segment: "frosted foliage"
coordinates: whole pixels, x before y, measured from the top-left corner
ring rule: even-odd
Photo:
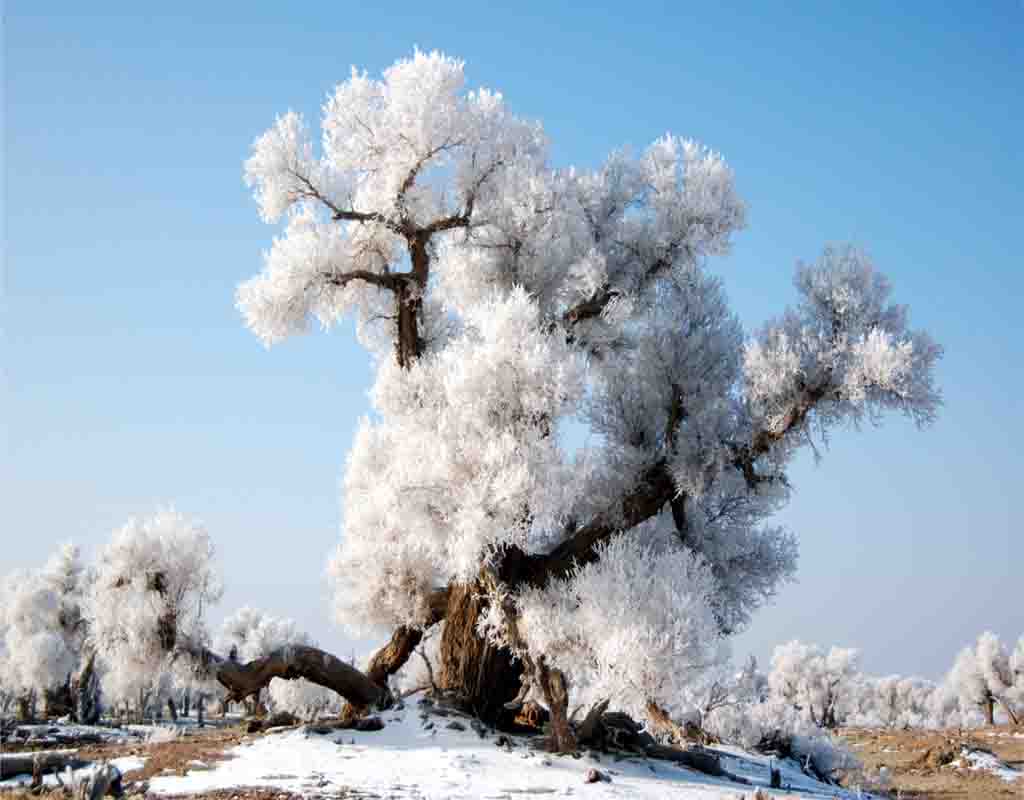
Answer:
[[[556,542],[578,483],[552,429],[583,394],[582,362],[564,342],[545,334],[538,326],[538,307],[524,291],[516,290],[473,309],[463,333],[438,354],[423,358],[410,369],[382,365],[373,393],[374,406],[386,423],[365,419],[360,427],[349,461],[345,485],[345,529],[349,532],[331,564],[341,619],[350,624],[417,623],[422,617],[424,595],[434,586],[474,576],[482,563],[511,544],[530,552],[546,551]]]
[[[1,683],[17,691],[49,690],[65,682],[71,673],[77,669],[84,636],[80,605],[84,583],[84,576],[78,548],[71,544],[61,545],[42,569],[31,571],[17,571],[5,576],[0,594],[0,658],[2,669]]]
[[[883,410],[900,410],[921,424],[932,420],[940,400],[934,384],[933,368],[942,351],[927,334],[908,329],[905,308],[889,304],[890,286],[863,252],[852,247],[828,248],[814,266],[801,265],[795,282],[802,299],[800,307],[765,327],[746,347],[744,363],[746,373],[745,394],[753,420],[765,423],[768,430],[781,430],[812,401],[819,402],[816,413],[819,430],[826,432],[828,425],[844,419],[875,419]]]
[[[701,257],[728,252],[731,234],[743,226],[746,211],[734,188],[732,171],[719,155],[692,141],[666,135],[638,157],[616,152],[599,171],[553,170],[509,174],[505,195],[483,224],[461,239],[447,240],[438,264],[442,293],[456,309],[466,309],[487,296],[497,286],[507,289],[520,284],[537,297],[545,313],[557,316],[590,297],[606,291],[613,298],[602,314],[584,325],[586,335],[595,345],[616,335],[618,326],[609,327],[608,322],[624,322],[644,309],[654,282],[692,273]]]
[[[224,620],[218,640],[218,649],[229,654],[239,661],[246,662],[266,656],[275,650],[290,645],[314,645],[313,640],[308,634],[300,629],[294,620],[287,618],[279,618],[248,607],[243,607]]]
[[[201,641],[206,638],[203,616],[205,609],[221,597],[220,580],[213,563],[214,549],[210,536],[200,524],[173,510],[162,510],[149,517],[132,520],[114,533],[111,540],[100,552],[95,569],[95,576],[85,601],[85,613],[92,642],[103,660],[122,686],[145,685],[162,666],[180,635]]]
[[[629,536],[620,536],[601,547],[599,560],[576,571],[569,579],[552,582],[546,589],[528,589],[519,596],[520,628],[531,652],[544,653],[548,662],[573,677],[574,704],[607,697],[620,707],[642,716],[650,700],[672,711],[679,710],[685,688],[706,670],[724,661],[728,651],[719,634],[710,602],[716,588],[710,570],[703,560],[682,548],[648,546]]]
[[[253,189],[264,220],[274,223],[287,214],[287,228],[266,255],[264,272],[239,287],[238,304],[249,327],[269,345],[306,328],[311,317],[329,326],[376,290],[373,277],[394,271],[402,256],[406,233],[458,215],[485,217],[503,198],[509,176],[534,172],[543,161],[545,142],[538,126],[515,119],[505,108],[501,95],[485,90],[465,91],[462,62],[440,54],[416,52],[411,59],[394,64],[378,82],[354,70],[349,80],[339,86],[323,106],[321,155],[317,157],[302,116],[289,112],[256,141],[245,167],[245,179]]]

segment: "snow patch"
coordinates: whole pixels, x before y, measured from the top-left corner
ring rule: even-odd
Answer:
[[[723,768],[748,779],[751,785],[743,785],[704,775],[664,761],[607,754],[583,754],[579,758],[555,756],[534,748],[540,742],[523,737],[506,737],[512,746],[496,746],[497,736],[480,736],[474,729],[456,730],[436,724],[428,729],[412,707],[386,714],[386,728],[377,732],[339,731],[321,735],[306,727],[263,736],[228,751],[229,758],[206,770],[191,770],[184,775],[155,776],[150,782],[150,792],[159,795],[195,794],[238,787],[265,787],[307,795],[324,795],[355,789],[392,798],[440,799],[513,797],[525,794],[568,796],[585,792],[588,798],[628,797],[643,800],[682,798],[686,800],[734,800],[737,793],[751,794],[757,786],[768,788],[770,758],[727,749],[720,750]],[[774,762],[790,794],[853,798],[857,794],[822,784],[806,776],[794,762]],[[595,768],[610,778],[610,782],[584,783],[588,771]]]

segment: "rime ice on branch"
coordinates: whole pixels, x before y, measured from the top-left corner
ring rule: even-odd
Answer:
[[[890,304],[888,282],[858,248],[832,247],[796,274],[799,304],[753,336],[746,336],[707,266],[746,222],[731,170],[718,152],[668,134],[640,153],[614,152],[598,170],[552,168],[541,125],[514,117],[497,92],[465,89],[462,61],[418,51],[376,80],[356,71],[324,104],[319,149],[301,116],[289,112],[256,142],[245,172],[266,221],[285,223],[259,274],[239,287],[238,304],[248,326],[268,345],[307,329],[312,319],[325,326],[353,314],[360,337],[378,357],[372,416],[361,423],[344,478],[345,531],[332,563],[342,621],[354,627],[395,626],[392,640],[371,664],[371,677],[382,682],[408,658],[424,628],[444,620],[439,681],[483,714],[497,719],[524,679],[542,687],[566,681],[572,693],[596,691],[634,705],[644,700],[672,710],[679,682],[657,678],[675,659],[683,673],[717,662],[721,635],[738,630],[795,570],[796,546],[792,535],[768,521],[788,496],[787,466],[798,447],[844,423],[874,422],[887,409],[930,423],[940,402],[932,371],[942,351],[926,334],[909,329],[905,307]],[[630,663],[604,668],[603,640],[630,642]],[[555,587],[568,598],[553,616],[531,611]],[[641,604],[635,587],[657,575],[665,590]],[[566,444],[566,426],[588,429],[587,445],[574,453]]]

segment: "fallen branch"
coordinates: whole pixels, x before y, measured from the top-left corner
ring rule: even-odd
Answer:
[[[0,780],[23,774],[29,775],[55,771],[62,771],[69,767],[74,770],[87,766],[92,762],[81,759],[75,751],[61,751],[57,752],[6,754],[0,755]]]

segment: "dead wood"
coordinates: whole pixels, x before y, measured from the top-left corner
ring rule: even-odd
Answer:
[[[76,769],[86,766],[91,762],[82,759],[74,752],[63,752],[33,753],[5,754],[0,755],[0,780],[22,774],[39,775],[47,772],[62,771],[67,768]]]

